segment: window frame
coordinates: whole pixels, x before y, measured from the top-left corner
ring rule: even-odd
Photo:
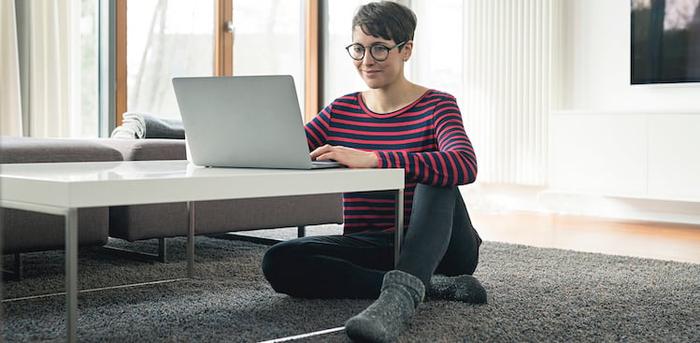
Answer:
[[[305,12],[304,20],[305,34],[305,56],[304,67],[305,79],[304,120],[309,121],[317,114],[320,108],[319,99],[319,60],[318,56],[319,48],[319,4],[320,0],[304,0]],[[229,22],[235,24],[233,20],[233,0],[215,0],[214,56],[212,56],[214,75],[219,76],[233,76],[233,65],[235,30],[229,29]],[[127,10],[127,0],[116,0],[115,12],[115,81],[116,85],[115,92],[115,126],[121,125],[123,121],[123,114],[127,109]]]
[[[115,92],[115,126],[120,126],[123,121],[123,114],[126,110],[127,106],[127,32],[127,0],[117,0],[115,9],[116,33],[115,59],[116,63],[115,68],[116,87]]]

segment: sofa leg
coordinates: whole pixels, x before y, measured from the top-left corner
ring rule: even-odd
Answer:
[[[238,234],[231,232],[227,232],[229,233],[206,235],[212,238],[240,241],[246,241],[258,244],[269,245],[271,246],[283,241],[284,240],[273,239],[253,236],[243,235]],[[306,237],[306,226],[297,226],[297,238]]]
[[[21,257],[21,253],[15,253],[11,255],[13,255],[12,270],[2,270],[2,280],[9,280],[20,281],[23,277]]]
[[[161,238],[157,238],[158,242],[158,250],[157,254],[148,253],[129,249],[115,247],[109,246],[103,246],[101,249],[111,255],[119,256],[148,262],[157,261],[157,262],[166,263],[168,262],[167,257],[167,245],[166,238],[162,237]]]
[[[254,243],[259,244],[271,246],[283,241],[281,240],[273,239],[253,236],[241,235],[230,232],[227,233],[211,235],[208,235],[208,237],[219,239],[229,240],[236,241],[245,241]]]
[[[14,256],[13,270],[12,270],[16,276],[17,280],[21,280],[23,276],[23,270],[22,265],[21,254],[17,252]]]
[[[167,263],[167,244],[165,236],[160,238],[158,238],[158,243],[159,241],[158,248],[158,257],[159,261],[163,263]]]

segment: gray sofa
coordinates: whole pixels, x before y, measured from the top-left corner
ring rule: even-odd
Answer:
[[[286,227],[303,227],[307,225],[342,223],[342,194],[327,194],[322,195],[197,202],[196,234],[214,234],[259,229]],[[186,159],[184,139],[46,139],[1,137],[0,142],[0,163],[18,163],[165,160]],[[100,246],[106,244],[109,236],[132,241],[157,238],[165,245],[165,237],[185,236],[187,231],[186,203],[168,203],[164,204],[126,206],[83,209],[79,210],[79,245],[84,246]],[[63,221],[61,217],[8,209],[0,209],[4,254],[15,254],[15,261],[19,260],[19,253],[58,249],[63,249],[64,243]],[[164,245],[160,250],[160,259],[164,260]],[[19,264],[15,262],[15,269],[19,269]]]

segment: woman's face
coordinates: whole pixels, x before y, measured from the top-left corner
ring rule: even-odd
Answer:
[[[398,47],[390,50],[385,60],[381,61],[375,60],[370,52],[371,46],[380,44],[388,48],[394,47],[398,42],[384,39],[365,34],[359,26],[354,28],[353,33],[353,42],[362,45],[365,49],[364,57],[360,60],[352,60],[361,77],[370,89],[374,89],[385,88],[397,81],[403,76],[403,69],[404,63],[411,56],[412,41],[405,42],[402,46],[400,52]]]

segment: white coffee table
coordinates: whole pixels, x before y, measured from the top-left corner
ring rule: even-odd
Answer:
[[[358,169],[288,170],[213,168],[197,167],[185,161],[135,161],[131,162],[100,162],[5,164],[0,165],[0,207],[18,209],[65,216],[66,293],[67,301],[67,341],[74,342],[77,338],[77,304],[78,238],[77,209],[82,208],[177,202],[188,202],[189,228],[187,239],[187,278],[193,277],[194,259],[194,235],[195,201],[218,200],[368,191],[395,191],[396,200],[396,228],[403,228],[404,169]],[[403,231],[398,229],[395,241],[395,260],[397,260]]]

